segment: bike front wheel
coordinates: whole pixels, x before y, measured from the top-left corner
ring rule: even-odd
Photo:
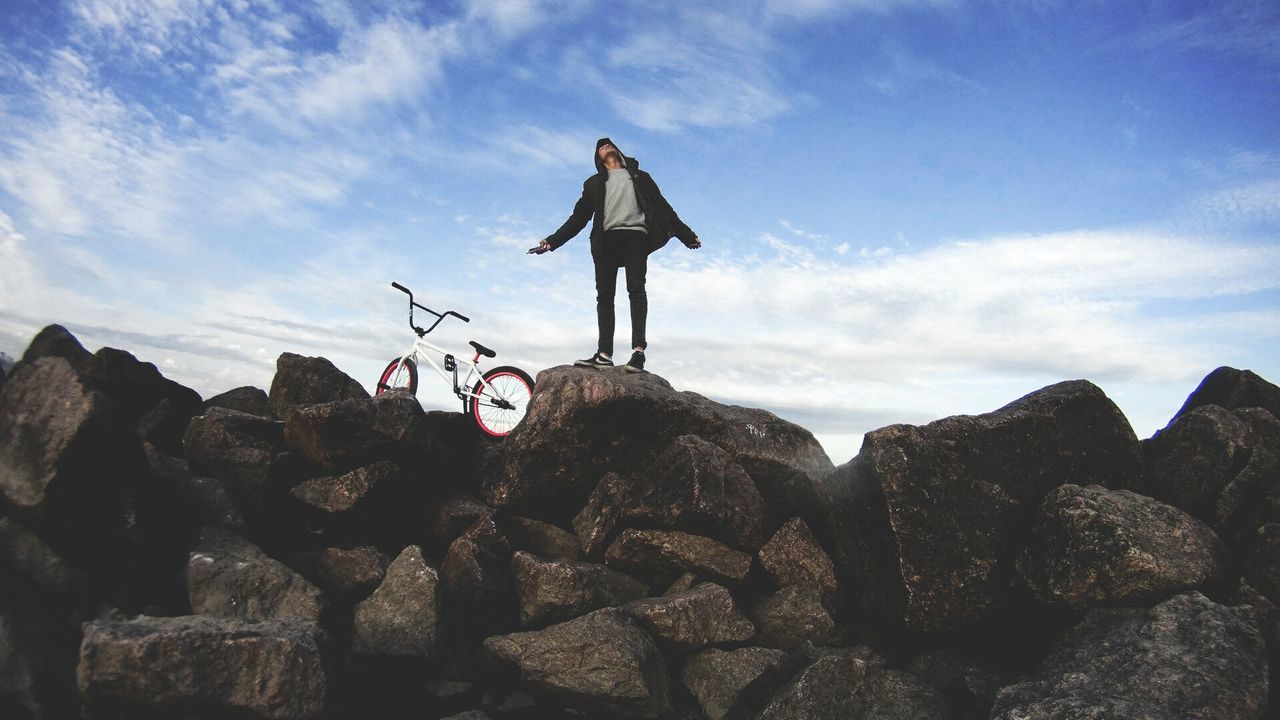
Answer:
[[[391,389],[408,389],[411,394],[416,395],[418,377],[415,360],[409,358],[396,358],[389,363],[381,375],[377,385],[375,395],[379,395]]]
[[[534,387],[534,380],[521,369],[509,366],[502,366],[487,371],[472,391],[477,395],[469,403],[472,416],[478,427],[487,434],[494,437],[505,437],[524,418]]]

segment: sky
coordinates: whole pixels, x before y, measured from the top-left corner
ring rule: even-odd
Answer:
[[[243,385],[268,388],[280,352],[324,356],[371,389],[383,366],[410,346],[405,297],[389,283],[408,285],[425,306],[471,317],[444,322],[428,339],[460,353],[475,339],[533,374],[595,351],[594,283],[587,232],[546,256],[524,254],[567,218],[592,167],[594,140],[606,135],[650,173],[704,247],[692,252],[675,240],[649,258],[649,368],[676,386],[723,402],[764,408],[812,430],[837,465],[856,455],[865,431],[989,411],[1048,384],[1084,377],[1104,389],[1143,439],[1165,425],[1205,374],[1225,364],[1280,382],[1280,7],[1271,1],[1164,2],[1023,0],[736,0],[732,2],[541,0],[376,1],[314,0],[3,0],[0,16],[0,351],[17,358],[42,326],[63,323],[89,348],[121,347],[207,397]],[[444,384],[424,375],[418,395],[427,409],[461,408]],[[627,298],[620,279],[618,347],[628,344]]]

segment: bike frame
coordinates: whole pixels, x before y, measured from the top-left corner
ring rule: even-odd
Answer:
[[[476,353],[471,360],[459,360],[444,349],[421,338],[417,338],[408,353],[400,358],[402,369],[406,360],[412,359],[420,367],[423,359],[445,383],[452,383],[454,394],[465,403],[469,397],[473,402],[480,398],[479,394],[468,389],[472,384],[472,378],[476,378],[475,387],[479,388],[483,380],[483,374],[478,365],[480,354]],[[442,359],[454,357],[455,366],[451,378],[446,370],[424,351],[438,354]],[[466,377],[459,383],[458,364],[464,364],[468,367]]]

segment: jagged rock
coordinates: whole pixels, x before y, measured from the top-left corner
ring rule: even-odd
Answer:
[[[75,717],[79,715],[79,702],[75,687],[74,669],[80,638],[78,618],[28,581],[0,563],[0,714],[7,718]]]
[[[691,589],[698,581],[696,575],[689,572],[685,572],[678,578],[668,586],[662,595],[673,595],[684,592]]]
[[[373,398],[363,398],[299,406],[290,411],[285,424],[284,436],[289,446],[325,472],[340,473],[381,460],[395,460],[406,467],[418,463],[418,445],[423,442],[424,414],[418,401],[406,392],[388,392]]]
[[[31,531],[10,518],[0,517],[0,568],[8,567],[31,582],[47,596],[66,603],[71,607],[87,607],[88,579],[83,571],[71,566],[52,548]]]
[[[1212,602],[1196,591],[1173,597],[1151,609],[1094,609],[1063,639],[1036,672],[999,691],[992,711],[991,720],[1074,718],[1087,711],[1091,717],[1140,717],[1154,720],[1190,718],[1247,720],[1261,717],[1267,698],[1267,662],[1263,639],[1248,608],[1231,608]]]
[[[589,497],[585,506],[572,520],[572,525],[586,557],[599,558],[617,534],[622,517],[622,505],[630,484],[621,474],[611,471],[602,476]]]
[[[96,621],[85,625],[77,672],[80,691],[90,708],[136,707],[172,715],[194,710],[252,713],[259,717],[285,719],[314,718],[322,714],[330,681],[324,651],[326,637],[316,624],[295,620],[279,620],[258,623],[198,616],[158,618],[144,616],[125,622]]]
[[[948,709],[937,692],[906,672],[882,669],[854,653],[831,653],[820,657],[804,669],[775,695],[757,716],[757,720],[946,720],[949,716]]]
[[[677,531],[626,529],[605,553],[606,564],[660,586],[671,582],[685,571],[691,571],[699,575],[723,582],[742,582],[751,566],[751,556],[732,549],[712,539]]]
[[[50,356],[23,364],[0,389],[0,494],[12,512],[72,560],[102,559],[120,542],[127,529],[126,507],[138,479],[147,471],[140,442],[103,393],[89,389],[66,359]]]
[[[757,457],[816,475],[828,472],[832,465],[811,433],[764,410],[722,405],[690,392],[675,392],[665,380],[651,373],[636,374],[557,367],[540,372],[535,395],[521,424],[505,439],[482,469],[484,500],[497,507],[540,505],[560,511],[568,500],[577,508],[600,477],[610,470],[626,471],[647,465],[676,438],[694,434],[728,452],[735,462]]]
[[[516,603],[511,570],[512,551],[508,542],[491,518],[487,516],[478,520],[451,544],[440,568],[451,607],[457,610],[456,622],[465,634],[482,636],[516,627]]]
[[[287,467],[283,439],[284,423],[224,408],[215,407],[192,419],[183,440],[186,458],[193,472],[220,479],[239,506],[251,513],[260,509],[265,502],[267,486]]]
[[[837,562],[855,583],[861,606],[875,616],[919,631],[945,630],[990,613],[1007,601],[1021,529],[1047,492],[1068,481],[1131,489],[1140,483],[1139,442],[1121,411],[1095,386],[1083,380],[1053,384],[986,415],[950,417],[924,426],[894,425],[867,434],[858,456],[825,478],[821,484]]]
[[[514,552],[511,565],[519,607],[520,622],[525,627],[567,620],[600,608],[616,606],[644,597],[648,587],[633,578],[602,565],[577,561],[563,560],[544,561],[526,552]]]
[[[82,372],[92,386],[105,392],[113,401],[121,414],[135,424],[145,419],[145,439],[171,452],[180,445],[187,422],[199,411],[202,401],[198,393],[164,377],[153,363],[141,361],[126,351],[104,347],[96,352],[88,362],[83,365]],[[155,415],[147,418],[149,411],[155,411]],[[156,409],[162,403],[166,404],[164,408]]]
[[[576,535],[555,525],[528,518],[512,516],[503,520],[503,531],[515,548],[526,550],[534,554],[550,560],[579,560],[582,556],[582,549]]]
[[[995,670],[975,661],[948,650],[937,650],[918,655],[909,661],[905,670],[936,690],[951,709],[953,720],[986,720],[989,716],[992,704],[999,689],[1008,683],[1007,679]]]
[[[317,552],[302,553],[295,556],[294,561],[301,570],[321,588],[328,597],[343,603],[365,598],[375,590],[383,581],[391,559],[373,546],[360,546],[352,548],[330,547]]]
[[[712,583],[703,583],[685,592],[635,601],[625,606],[624,610],[654,637],[681,651],[695,650],[711,644],[745,642],[755,634],[755,628],[749,619],[740,611],[726,588]]]
[[[554,701],[598,717],[606,715],[621,718],[657,718],[665,716],[671,709],[666,666],[653,640],[624,613],[616,609],[605,609],[540,630],[490,637],[484,640],[483,647],[497,662],[513,665],[519,670],[521,687]]]
[[[1174,415],[1174,421],[1200,407],[1215,405],[1232,410],[1253,407],[1259,407],[1267,410],[1273,415],[1280,419],[1280,388],[1248,370],[1240,370],[1224,366],[1216,369],[1206,376],[1185,402],[1181,409]]]
[[[32,339],[21,360],[12,370],[15,374],[19,367],[45,357],[60,357],[68,361],[73,368],[81,368],[91,360],[92,354],[62,325],[54,324],[45,327]]]
[[[711,720],[720,720],[733,710],[743,696],[754,683],[780,668],[787,659],[787,654],[779,650],[756,647],[747,647],[734,650],[707,648],[690,655],[685,661],[681,678],[684,685],[695,697],[705,716]]]
[[[442,548],[446,548],[464,532],[482,518],[493,516],[494,509],[470,496],[460,494],[456,494],[431,505],[428,510],[426,520],[426,528],[431,540]]]
[[[763,599],[751,611],[758,630],[758,641],[769,647],[791,649],[805,642],[824,644],[835,639],[836,624],[825,604],[821,588],[813,585],[790,585]]]
[[[1280,524],[1271,523],[1258,528],[1256,546],[1247,563],[1246,576],[1251,585],[1274,602],[1280,602]]]
[[[833,608],[839,597],[838,586],[834,565],[829,557],[819,544],[808,525],[802,518],[796,517],[786,522],[759,551],[758,556],[762,567],[778,588],[793,585],[812,585],[822,590],[824,601]]]
[[[209,527],[202,531],[199,543],[190,555],[186,570],[186,581],[190,606],[195,614],[254,621],[290,618],[318,622],[326,603],[319,588],[283,564],[271,558],[250,542],[223,528]]]
[[[302,406],[346,400],[370,398],[368,392],[356,381],[337,368],[328,359],[321,357],[306,357],[286,352],[277,357],[277,368],[269,393],[270,402],[276,416],[287,419],[289,414]]]
[[[410,545],[391,563],[381,584],[368,599],[355,606],[352,633],[352,648],[358,655],[407,656],[431,659],[438,658],[442,619],[438,572],[426,564],[420,548]]]
[[[167,455],[151,444],[145,444],[145,452],[154,482],[171,488],[179,507],[169,509],[180,517],[188,518],[194,527],[215,526],[224,527],[242,535],[247,533],[247,524],[243,515],[228,492],[224,483],[216,478],[197,476],[192,474],[188,463],[184,460]]]
[[[206,411],[213,407],[220,407],[270,419],[277,419],[267,394],[264,390],[253,386],[242,386],[225,392],[210,398],[204,402],[202,410]]]
[[[351,512],[358,506],[365,503],[378,485],[394,481],[400,473],[399,467],[392,461],[381,461],[338,476],[325,476],[312,479],[299,484],[290,491],[291,495],[309,507],[328,515],[336,516]]]
[[[1115,604],[1151,604],[1181,591],[1211,583],[1223,573],[1227,557],[1226,547],[1209,527],[1175,507],[1126,490],[1110,491],[1097,485],[1084,487],[1067,483],[1048,494],[1036,517],[1026,550],[1019,560],[1019,570],[1039,599],[1078,607]]]

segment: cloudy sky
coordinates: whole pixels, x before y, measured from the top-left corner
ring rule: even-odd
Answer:
[[[0,16],[0,351],[18,357],[39,327],[59,321],[91,348],[122,347],[208,396],[245,384],[268,387],[279,352],[323,355],[366,384],[411,340],[394,280],[413,288],[426,305],[471,316],[442,325],[431,338],[462,349],[473,338],[534,373],[594,351],[594,291],[586,233],[549,256],[523,253],[567,218],[601,134],[638,158],[705,245],[694,253],[674,242],[650,259],[650,368],[676,385],[723,401],[767,408],[814,431],[837,464],[855,455],[863,432],[888,424],[989,411],[1053,381],[1086,377],[1117,402],[1142,438],[1161,428],[1203,376],[1219,365],[1244,367],[1280,382],[1280,5],[1269,1],[1174,2],[894,0],[560,1],[6,0]],[[423,404],[449,410],[457,400],[424,381]],[[628,335],[621,293],[619,346]]]

